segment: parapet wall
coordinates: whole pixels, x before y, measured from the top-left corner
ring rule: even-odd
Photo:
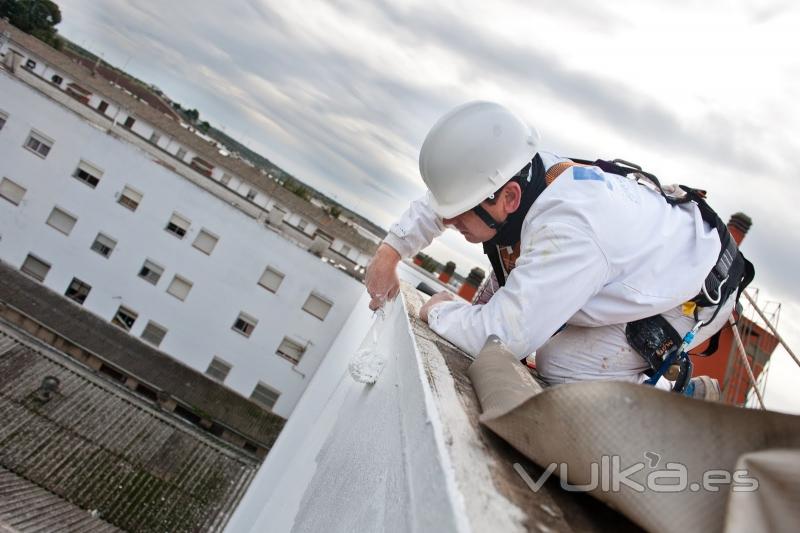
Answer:
[[[543,471],[479,424],[480,407],[466,372],[471,361],[454,346],[438,337],[416,317],[424,296],[405,285],[401,297],[388,309],[384,324],[376,323],[364,338],[364,324],[371,320],[365,294],[329,352],[228,525],[228,533],[271,531],[533,531],[596,531],[633,528],[629,522],[593,499],[561,490],[554,478],[537,492],[531,491],[517,472],[516,463],[536,477]],[[347,363],[363,343],[369,343],[377,332],[377,350],[389,358],[375,385],[358,384],[348,373]]]

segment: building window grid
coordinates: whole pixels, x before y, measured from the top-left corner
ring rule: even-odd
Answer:
[[[166,292],[178,299],[184,302],[193,286],[192,282],[178,275],[175,275],[169,285]]]
[[[191,224],[189,220],[174,212],[165,229],[166,231],[176,236],[177,238],[182,239],[186,234]]]
[[[276,351],[276,355],[277,355],[291,362],[292,364],[297,365],[300,361],[305,351],[305,347],[285,336]]]
[[[253,317],[242,312],[239,315],[235,321],[232,327],[233,330],[245,336],[246,337],[250,337],[258,322],[258,320]]]
[[[255,189],[251,188],[250,188],[247,193],[246,196],[247,199],[252,201],[256,198],[257,192]]]
[[[145,260],[145,261],[138,274],[139,277],[154,285],[156,285],[164,271],[164,268],[149,260]]]
[[[71,299],[79,304],[83,304],[91,290],[91,286],[77,278],[73,278],[65,293],[66,297]]]
[[[318,294],[312,292],[308,297],[303,306],[302,309],[316,318],[322,321],[324,321],[333,305],[332,302]]]
[[[119,197],[118,202],[121,205],[134,212],[138,207],[143,197],[143,195],[137,191],[127,186],[125,186]]]
[[[89,186],[89,187],[94,188],[98,185],[103,172],[91,165],[83,161],[81,161],[72,175],[73,177]]]
[[[175,157],[183,161],[186,157],[187,155],[187,151],[183,148],[182,147],[177,150]]]
[[[280,272],[271,267],[267,267],[259,280],[258,284],[271,292],[276,293],[278,290],[285,276]]]
[[[51,212],[46,222],[49,226],[66,235],[69,235],[77,222],[77,218],[58,207],[54,207]]]
[[[111,322],[115,325],[126,331],[130,331],[138,317],[138,313],[122,305],[121,304]]]
[[[117,243],[117,241],[108,236],[101,233],[99,233],[91,246],[91,250],[95,251],[100,255],[106,258],[110,256],[114,249]]]
[[[15,205],[19,205],[27,191],[25,188],[13,181],[7,178],[3,178],[0,182],[0,197],[1,197]]]
[[[280,392],[270,387],[262,382],[259,382],[254,389],[250,397],[252,400],[270,410],[272,410],[274,406],[277,402],[281,394]]]
[[[224,382],[232,368],[231,364],[215,356],[210,363],[205,373],[210,377],[220,382]]]
[[[25,143],[25,148],[42,158],[46,158],[52,148],[53,141],[34,131],[31,131]]]
[[[166,335],[168,330],[162,326],[152,321],[148,321],[140,337],[145,341],[157,347],[160,345]]]
[[[28,254],[20,269],[24,273],[41,282],[44,281],[51,267],[49,263],[32,254]]]
[[[217,236],[205,229],[201,229],[193,243],[193,247],[209,255],[212,253],[219,239]]]

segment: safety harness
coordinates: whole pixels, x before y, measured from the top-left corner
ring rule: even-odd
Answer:
[[[520,208],[500,224],[480,206],[474,211],[488,225],[498,231],[495,237],[483,245],[499,284],[503,286],[519,255],[522,223],[534,201],[564,171],[574,166],[595,166],[607,173],[633,178],[638,182],[649,181],[669,205],[676,205],[692,202],[696,204],[704,221],[716,229],[720,238],[721,248],[717,261],[707,276],[698,294],[684,305],[684,310],[692,313],[697,324],[682,338],[663,316],[657,315],[626,324],[626,339],[648,364],[649,383],[653,384],[663,375],[674,381],[673,392],[685,392],[691,376],[692,366],[686,351],[698,330],[714,320],[727,299],[736,292],[737,307],[739,295],[754,277],[754,267],[739,250],[726,225],[706,201],[706,192],[683,185],[679,186],[684,195],[672,196],[666,193],[655,175],[644,171],[638,165],[619,159],[610,161],[573,159],[557,163],[546,171],[539,154],[516,177],[523,191]],[[718,349],[720,331],[710,338],[709,348],[697,355],[708,356]],[[698,320],[699,308],[715,307],[711,317],[706,320]],[[526,173],[527,179],[521,179]]]

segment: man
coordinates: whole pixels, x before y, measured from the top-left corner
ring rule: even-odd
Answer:
[[[457,229],[470,243],[482,243],[501,287],[483,304],[471,305],[445,292],[433,296],[419,312],[434,331],[475,357],[490,335],[496,335],[520,358],[535,352],[538,372],[551,384],[585,380],[610,379],[642,383],[653,370],[652,354],[641,354],[629,344],[630,323],[661,315],[673,329],[671,347],[696,326],[700,327],[689,348],[699,345],[725,324],[736,301],[722,285],[738,287],[741,273],[711,289],[710,299],[697,298],[708,285],[711,270],[730,267],[719,258],[738,252],[728,237],[721,255],[721,230],[704,220],[697,201],[680,202],[666,197],[657,183],[644,185],[634,179],[539,151],[539,134],[503,106],[487,102],[471,102],[450,111],[433,126],[421,148],[419,165],[429,194],[411,204],[381,244],[367,271],[367,286],[373,310],[398,293],[396,266],[400,259],[414,255],[449,227]],[[662,379],[658,384],[666,389],[670,384]],[[701,384],[710,388],[713,384],[705,379]]]

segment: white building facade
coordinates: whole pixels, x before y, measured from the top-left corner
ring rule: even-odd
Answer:
[[[318,232],[318,223],[280,203],[237,173],[207,162],[204,157],[161,130],[151,126],[104,95],[74,93],[68,73],[47,65],[45,60],[11,41],[7,34],[1,50],[5,66],[0,69],[0,259],[179,360],[287,418],[364,289],[358,277],[372,252],[329,232]]]

